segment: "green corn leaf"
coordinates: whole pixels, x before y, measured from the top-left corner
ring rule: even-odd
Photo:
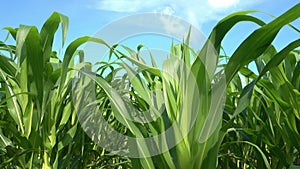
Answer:
[[[268,62],[259,75],[254,81],[249,84],[244,88],[240,97],[238,105],[235,111],[234,116],[238,115],[240,113],[247,108],[250,104],[250,102],[254,87],[256,84],[265,73],[271,69],[279,65],[288,54],[290,52],[294,49],[300,46],[300,41],[299,39],[295,41],[286,46],[286,47],[279,52],[274,55],[272,59]],[[283,76],[281,75],[277,75],[278,78],[280,78]],[[283,83],[285,83],[283,79]]]
[[[105,45],[106,46],[109,48],[111,47],[101,39],[85,36],[77,39],[70,44],[67,48],[65,53],[62,65],[61,77],[59,87],[59,94],[61,94],[63,87],[65,84],[67,74],[68,70],[68,67],[78,47],[85,43],[89,41],[89,42],[93,42]]]
[[[298,4],[292,8],[285,13],[274,20],[270,23],[263,26],[255,31],[245,39],[242,43],[236,50],[230,59],[227,65],[225,70],[226,74],[226,80],[227,82],[231,81],[231,80],[241,67],[247,64],[258,57],[269,47],[271,43],[274,39],[281,28],[286,25],[298,18],[300,15],[297,11],[299,11],[300,9],[300,4]]]
[[[21,65],[25,58],[23,57],[27,56],[26,60],[30,66],[31,68],[34,79],[34,82],[36,90],[34,93],[36,93],[38,100],[38,104],[41,106],[43,98],[43,75],[44,67],[42,55],[42,51],[40,41],[40,36],[36,28],[34,27],[28,26],[24,26],[22,25],[19,29],[17,33],[17,47],[16,49],[17,55],[21,57],[19,62]],[[23,76],[23,80],[28,79]],[[26,52],[26,56],[24,51],[23,50],[27,51]]]
[[[17,37],[16,39],[17,32],[17,29],[15,29],[11,27],[4,27],[3,30],[7,30],[16,41]]]
[[[41,43],[43,51],[43,55],[44,63],[48,62],[49,61],[52,50],[52,47],[55,33],[57,30],[60,23],[62,24],[62,46],[64,45],[66,38],[68,27],[68,17],[56,12],[54,12],[44,24],[41,30]]]
[[[0,54],[0,66],[1,70],[2,70],[7,74],[10,76],[12,76],[12,77],[16,75],[16,70],[15,66],[10,63],[8,59],[8,57],[7,59],[4,55]]]
[[[69,144],[70,144],[70,143],[73,139],[77,130],[77,125],[75,125],[70,128],[70,129],[64,136],[57,144],[58,144],[58,151],[62,150],[63,148]]]
[[[4,148],[13,144],[13,142],[3,134],[2,130],[0,128],[0,148]]]
[[[12,98],[11,100],[7,100],[7,106],[10,113],[10,114],[15,121],[17,123],[21,130],[21,133],[24,134],[25,130],[24,131],[23,114],[17,99],[18,98],[14,97],[16,94],[14,90],[18,89],[18,88],[17,84],[13,81],[8,79],[7,78],[3,72],[3,71],[0,70],[1,76],[4,80],[6,84],[6,91],[7,97],[11,97]]]
[[[209,43],[212,43],[218,53],[221,47],[221,43],[223,39],[225,36],[233,26],[240,22],[252,22],[257,24],[261,26],[265,25],[265,23],[259,19],[255,17],[247,15],[247,14],[255,12],[258,12],[254,10],[251,10],[247,11],[243,11],[234,13],[224,18],[220,21],[218,23],[214,28],[211,33],[208,39],[211,40],[206,42],[205,46],[209,45]]]
[[[113,109],[115,109],[115,116],[118,120],[120,122],[126,126],[133,134],[135,136],[138,138],[143,138],[143,135],[138,127],[132,122],[122,115],[125,114],[129,114],[124,102],[120,95],[115,90],[115,89],[110,86],[104,79],[100,77],[96,77],[96,76],[89,73],[90,72],[81,71],[81,73],[85,75],[91,79],[99,85],[105,92],[111,102],[113,106]],[[142,157],[146,157],[149,156],[149,152],[146,143],[140,141],[140,142],[134,144],[135,149],[140,153]],[[154,168],[154,166],[153,162],[151,158],[143,158],[139,160],[143,166],[149,168]]]

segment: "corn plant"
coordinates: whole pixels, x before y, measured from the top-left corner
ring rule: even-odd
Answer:
[[[175,138],[180,135],[184,135],[183,139],[176,146],[165,152],[152,157],[148,156],[153,150],[153,142],[149,143],[145,142],[137,144],[133,144],[133,150],[129,145],[129,150],[134,151],[147,158],[131,159],[134,168],[213,168],[217,167],[218,150],[224,136],[229,130],[228,124],[221,128],[221,124],[222,120],[219,114],[210,114],[209,107],[213,104],[209,101],[214,94],[211,90],[211,77],[215,72],[219,60],[213,54],[208,52],[211,42],[219,54],[222,40],[228,31],[237,23],[243,21],[250,21],[262,26],[245,39],[230,58],[225,67],[226,82],[229,84],[239,71],[243,71],[246,65],[268,51],[272,42],[282,27],[297,19],[300,15],[295,11],[299,10],[300,6],[297,5],[268,24],[254,17],[247,14],[254,11],[239,12],[231,15],[221,20],[213,30],[208,41],[200,52],[196,52],[190,49],[187,44],[176,45],[171,47],[171,56],[175,58],[175,61],[168,61],[163,65],[163,69],[160,71],[153,61],[151,65],[147,65],[139,55],[139,49],[135,52],[125,47],[130,55],[124,53],[116,50],[117,56],[133,63],[137,67],[133,70],[124,62],[119,66],[127,72],[125,76],[126,81],[123,81],[128,87],[121,90],[127,94],[119,96],[111,85],[102,78],[85,73],[90,78],[105,92],[111,104],[114,115],[128,130],[129,135],[137,137],[147,137],[163,133],[165,129],[175,124],[183,125],[185,127],[178,127],[173,132]],[[123,113],[128,111],[122,99],[129,95],[129,102],[136,105],[143,110],[151,110],[152,104],[162,105],[162,100],[157,98],[153,100],[149,94],[153,88],[156,92],[160,91],[160,97],[164,98],[164,103],[166,108],[163,116],[154,122],[144,125],[127,120]],[[234,121],[235,117],[241,113],[248,105],[247,99],[251,93],[254,84],[258,83],[261,76],[244,89],[241,95],[237,106],[234,106],[230,117],[230,121]],[[271,167],[268,159],[260,146],[248,141],[243,141],[247,144],[254,148],[259,156],[262,163],[259,163],[257,167],[263,166],[269,168]],[[298,40],[288,45],[286,49],[278,54],[280,58],[298,46]],[[261,74],[265,73],[278,62],[277,58],[267,63]],[[160,144],[167,144],[167,136],[154,143],[154,147],[159,148]],[[183,61],[186,66],[191,70],[191,74],[185,71],[184,66],[179,65],[176,59]],[[206,62],[215,63],[206,71]],[[195,120],[195,125],[192,127],[193,121],[186,117],[191,115]],[[191,79],[192,76],[196,77],[195,86]],[[218,107],[221,101],[215,100],[217,104],[212,106]],[[171,70],[171,74],[166,74],[164,70]],[[197,93],[202,100],[198,102]],[[293,103],[297,106],[297,101]],[[183,134],[188,131],[187,135]],[[221,85],[218,89],[222,89]],[[211,124],[214,123],[216,127]]]
[[[255,87],[251,81],[243,92],[253,95],[248,98],[249,106],[238,115],[235,120],[230,122],[233,132],[226,137],[222,149],[231,150],[225,155],[234,156],[236,161],[232,164],[233,160],[223,161],[228,167],[241,166],[250,166],[259,168],[264,166],[263,161],[267,160],[271,168],[289,168],[294,164],[299,166],[299,109],[298,111],[299,103],[299,69],[299,52],[292,49],[300,45],[297,39],[281,51],[277,52],[273,46],[272,46],[263,54],[257,59],[257,67],[261,67],[260,75],[257,75],[247,68],[243,68],[240,72],[248,79],[255,81],[257,80]],[[257,152],[253,146],[237,145],[240,142],[246,144],[250,142],[260,148],[265,157],[257,156]],[[228,101],[228,107],[235,107],[232,101]],[[265,69],[271,69],[267,74]],[[258,79],[261,75],[262,79]],[[252,88],[247,88],[252,85]],[[231,140],[235,138],[238,140]],[[245,156],[248,158],[243,158]]]
[[[15,29],[9,27],[5,28],[17,44],[9,45],[0,41],[0,168],[15,168],[108,168],[112,167],[153,168],[286,168],[299,164],[299,124],[300,116],[299,112],[300,86],[299,74],[300,70],[299,51],[295,50],[300,44],[299,40],[293,41],[278,53],[271,43],[282,28],[299,18],[300,3],[269,23],[265,23],[258,18],[249,15],[252,11],[237,12],[224,18],[214,27],[203,48],[197,51],[189,47],[189,35],[182,44],[172,44],[170,51],[170,58],[165,61],[160,70],[153,58],[148,65],[140,55],[141,45],[135,51],[124,46],[110,46],[100,39],[85,36],[77,39],[68,45],[61,61],[52,47],[55,33],[61,24],[62,30],[62,46],[65,42],[68,25],[67,16],[54,12],[39,31],[36,27],[23,25]],[[225,65],[220,60],[222,42],[227,33],[239,22],[251,22],[260,26],[249,35],[237,48]],[[84,61],[84,52],[77,50],[80,46],[89,41],[105,45],[117,59],[115,61],[99,62],[99,69],[91,74],[91,64]],[[152,141],[126,141],[120,142],[110,133],[105,133],[106,127],[98,126],[98,117],[104,117],[110,127],[132,140],[154,137]],[[108,142],[119,149],[108,155],[109,147],[100,147],[94,143]],[[252,62],[256,63],[259,74],[255,74],[248,66]],[[246,81],[246,87],[242,88],[241,75]],[[226,93],[225,110],[221,110]],[[99,130],[89,132],[89,127],[95,127]],[[112,153],[128,155],[122,158]],[[156,116],[152,122],[142,123]],[[79,55],[78,65],[74,60]],[[296,32],[300,30],[290,25]],[[219,71],[222,66],[226,71]],[[173,129],[167,134],[169,128]],[[129,120],[127,116],[135,120]],[[156,153],[158,149],[162,153]]]
[[[299,154],[299,81],[299,52],[296,50],[300,44],[299,38],[289,44],[279,52],[272,44],[266,45],[264,51],[258,54],[254,60],[248,60],[254,62],[259,73],[257,76],[248,66],[239,68],[240,75],[233,76],[231,84],[229,85],[224,118],[225,124],[224,128],[229,132],[224,141],[221,148],[221,152],[225,152],[220,157],[221,166],[225,166],[228,168],[243,168],[247,167],[256,168],[289,168],[294,164],[298,164]],[[289,11],[291,15],[287,15],[288,12],[277,18],[269,24],[275,24],[276,20],[283,21],[285,16],[290,16],[297,13]],[[281,27],[278,23],[278,30],[274,30],[274,37]],[[298,32],[300,31],[291,25],[288,25],[293,29]],[[268,26],[263,24],[262,29]],[[243,89],[242,84],[247,84]],[[228,61],[233,59],[233,55]],[[222,157],[226,155],[226,160]],[[230,66],[229,62],[226,67]]]
[[[106,165],[113,161],[118,161],[119,157],[110,156],[110,159],[101,154],[102,149],[97,148],[85,134],[78,123],[72,100],[72,79],[76,73],[68,70],[74,67],[74,60],[69,60],[67,69],[63,69],[65,63],[58,58],[57,53],[52,49],[55,33],[61,23],[62,30],[62,47],[65,41],[68,27],[68,18],[61,14],[54,12],[44,24],[39,32],[36,27],[22,25],[18,28],[14,29],[9,27],[5,28],[16,42],[16,45],[8,45],[1,41],[0,69],[1,89],[1,110],[0,131],[1,155],[3,155],[0,166],[3,167],[40,168],[81,168],[85,166],[93,166]],[[73,46],[69,45],[65,53],[66,56],[76,54],[72,53]]]

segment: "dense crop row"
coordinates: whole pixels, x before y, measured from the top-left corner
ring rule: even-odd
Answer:
[[[278,52],[271,43],[283,26],[287,26],[299,33],[297,28],[289,24],[300,17],[300,3],[269,23],[250,15],[251,11],[234,13],[221,20],[214,28],[209,36],[209,40],[199,52],[191,50],[187,43],[172,45],[170,51],[173,61],[167,62],[160,71],[154,61],[148,66],[139,55],[140,46],[134,51],[125,47],[122,51],[110,46],[100,39],[85,37],[79,38],[68,45],[61,61],[53,49],[54,35],[61,24],[63,45],[67,34],[68,18],[58,13],[53,13],[40,30],[33,26],[22,25],[18,28],[4,28],[15,41],[12,46],[0,40],[0,168],[150,168],[290,168],[300,164],[300,50],[300,39],[291,42]],[[101,110],[101,114],[112,127],[121,133],[134,137],[147,137],[161,133],[172,124],[179,125],[173,132],[176,137],[189,130],[188,134],[174,147],[162,154],[145,158],[133,158],[117,156],[96,145],[92,140],[112,139],[108,136],[92,132],[88,137],[81,126],[88,127],[77,119],[82,117],[92,126],[94,114],[87,115],[76,112],[83,106],[73,100],[86,97],[85,88],[91,87],[82,81],[75,81],[79,76],[92,82],[96,95],[96,104]],[[89,41],[105,45],[118,60],[99,63],[96,76],[85,71],[90,69],[90,64],[84,61],[84,53],[77,47]],[[245,39],[231,56],[224,56],[221,51],[222,41],[229,30],[241,21],[260,26]],[[141,124],[126,119],[121,112],[126,110],[126,104],[131,104],[141,111],[152,111],[151,105],[164,105],[165,109],[161,117],[148,124]],[[150,154],[152,145],[144,143],[133,146],[141,154]],[[211,44],[218,51],[215,58],[207,52]],[[224,100],[225,106],[221,114],[210,110],[210,107],[222,107]],[[224,97],[214,95],[213,88],[217,91],[224,90]],[[255,63],[258,74],[249,68],[249,63]],[[215,72],[220,67],[224,69],[224,78]],[[214,73],[205,69],[206,62],[213,63],[210,68]],[[157,147],[166,142],[165,138],[156,141]],[[126,72],[122,78],[117,77],[119,72]],[[151,91],[155,91],[156,97],[151,96]],[[190,126],[191,120],[195,120],[195,125]],[[165,74],[164,69],[174,74]],[[217,61],[224,58],[227,63]],[[217,84],[224,80],[224,86]],[[113,87],[120,95],[114,94]],[[120,103],[121,98],[126,98],[124,102]],[[135,67],[127,65],[130,61]],[[180,65],[178,61],[183,62],[185,66]],[[184,42],[189,42],[188,36]]]

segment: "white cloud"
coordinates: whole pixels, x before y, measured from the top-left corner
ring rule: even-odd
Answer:
[[[186,20],[195,26],[199,28],[203,23],[214,20],[218,20],[226,15],[235,11],[242,10],[246,8],[244,7],[250,6],[256,3],[261,2],[261,0],[244,1],[236,0],[188,0],[190,1],[182,0],[149,0],[151,1],[133,0],[130,1],[126,0],[101,0],[96,2],[93,6],[95,8],[101,10],[111,11],[123,13],[127,13],[156,12],[160,12],[164,14],[173,15],[180,17]]]
[[[160,22],[164,28],[167,34],[172,35],[179,38],[183,38],[185,36],[183,36],[188,29],[187,24],[182,23],[182,20],[174,18],[174,17],[167,16],[165,15],[161,15],[160,18]]]
[[[238,3],[240,1],[238,0],[208,0],[208,2],[211,7],[218,8],[226,8],[234,5]]]
[[[157,11],[160,12],[167,15],[172,15],[176,12],[175,11],[171,6],[167,6],[162,9]]]
[[[150,10],[157,7],[161,5],[161,1],[159,0],[144,1],[140,0],[101,0],[96,2],[95,8],[102,10],[118,12],[137,12],[146,10]]]

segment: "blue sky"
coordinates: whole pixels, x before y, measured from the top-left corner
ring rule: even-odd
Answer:
[[[2,15],[0,15],[0,28],[7,26],[16,27],[20,24],[31,25],[36,25],[39,29],[46,19],[50,16],[52,12],[57,11],[68,16],[70,21],[67,40],[67,44],[78,37],[87,35],[92,36],[100,29],[111,22],[125,16],[146,12],[159,12],[180,17],[199,28],[207,37],[211,30],[218,20],[233,12],[252,9],[258,10],[278,16],[299,2],[298,0],[191,0],[187,1],[181,0],[167,0],[163,1],[159,0],[144,1],[136,0],[71,0],[58,1],[48,0],[40,1],[28,0],[24,1],[13,0],[1,2],[1,9]],[[254,30],[257,26],[247,23],[243,23],[236,26],[228,35],[224,40],[224,46],[228,54],[232,53],[239,43]],[[289,42],[300,37],[298,33],[287,26],[280,33],[274,42],[277,48],[281,49]],[[264,14],[258,13],[256,15],[268,22],[272,18]],[[0,33],[0,40],[5,40],[6,33],[3,29]],[[299,29],[300,27],[299,19],[292,23]],[[60,38],[60,34],[56,37]]]

